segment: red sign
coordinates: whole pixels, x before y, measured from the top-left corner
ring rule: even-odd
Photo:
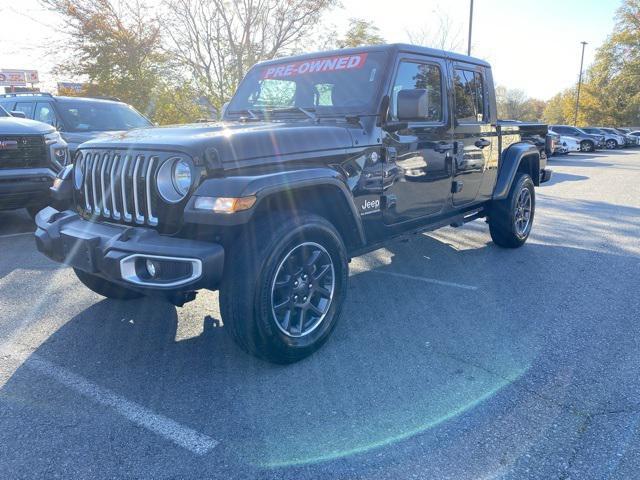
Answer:
[[[345,70],[353,70],[362,68],[366,61],[367,53],[328,57],[298,61],[286,64],[276,65],[271,65],[263,69],[262,76],[263,79],[287,78],[307,74],[322,72],[329,72]]]

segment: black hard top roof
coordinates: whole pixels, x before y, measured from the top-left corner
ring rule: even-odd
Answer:
[[[376,45],[327,51],[315,52],[287,57],[283,57],[258,63],[258,65],[280,64],[287,59],[297,59],[316,58],[320,55],[322,56],[347,55],[366,52],[383,51],[397,53],[401,52],[449,59],[462,62],[470,63],[490,68],[489,62],[473,57],[448,51],[408,44],[396,43],[394,44]]]

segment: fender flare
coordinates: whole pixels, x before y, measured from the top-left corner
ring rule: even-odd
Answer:
[[[502,155],[498,176],[494,190],[493,197],[494,200],[501,200],[507,197],[522,161],[526,158],[533,157],[535,160],[530,172],[535,185],[539,185],[540,179],[540,153],[535,145],[524,142],[511,145]]]
[[[270,196],[316,186],[331,186],[341,196],[348,208],[362,245],[366,244],[366,239],[361,219],[353,200],[352,194],[340,173],[330,168],[313,168],[309,169],[284,171],[259,175],[210,178],[203,181],[188,201],[184,213],[185,223],[228,226],[233,225],[240,225],[250,222],[259,206]],[[256,195],[257,199],[255,205],[250,209],[232,214],[217,214],[213,212],[194,209],[195,199],[199,196],[224,197],[238,198]]]

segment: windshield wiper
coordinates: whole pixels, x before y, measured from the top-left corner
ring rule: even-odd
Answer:
[[[260,117],[251,109],[246,109],[244,110],[239,110],[229,111],[228,113],[235,115],[238,114],[240,115],[244,114],[248,114],[251,120],[260,120]],[[245,117],[241,117],[241,119],[247,120],[249,119]]]
[[[261,111],[268,113],[282,113],[293,112],[298,111],[304,114],[313,120],[317,121],[318,119],[317,114],[313,113],[315,109],[308,109],[296,106],[291,106],[293,107],[289,107],[270,109],[265,109]]]

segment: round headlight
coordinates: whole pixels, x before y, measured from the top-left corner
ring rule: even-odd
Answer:
[[[74,165],[74,184],[76,189],[78,190],[82,187],[83,183],[83,167],[84,159],[81,153],[79,151],[75,158]]]
[[[174,163],[172,177],[173,185],[180,196],[183,197],[188,193],[192,183],[192,174],[189,162],[183,159],[179,159]]]
[[[183,200],[188,193],[192,185],[193,178],[191,164],[189,160],[179,157],[173,157],[162,163],[157,172],[156,177],[156,185],[159,193],[163,200],[169,203],[177,203]]]

